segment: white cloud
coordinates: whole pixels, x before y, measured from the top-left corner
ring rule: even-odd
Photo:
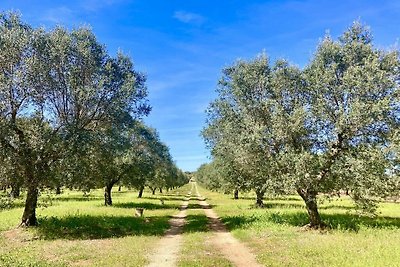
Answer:
[[[123,0],[83,0],[77,5],[64,5],[51,8],[45,10],[39,18],[39,20],[46,23],[55,24],[60,24],[70,26],[74,26],[82,24],[85,20],[86,15],[114,5],[119,4],[123,2]]]
[[[47,10],[44,14],[42,18],[43,21],[50,22],[56,24],[60,24],[65,23],[69,21],[73,21],[75,19],[75,15],[73,11],[70,9],[64,6],[59,6],[61,7],[52,8]]]
[[[173,16],[176,19],[184,23],[193,24],[195,24],[199,25],[204,23],[206,19],[202,16],[198,14],[188,12],[184,11],[176,11]]]

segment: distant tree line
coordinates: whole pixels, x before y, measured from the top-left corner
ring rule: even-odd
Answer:
[[[19,196],[21,190],[26,190],[26,200],[21,224],[28,226],[37,225],[36,210],[40,189],[51,188],[60,193],[61,187],[87,189],[105,187],[105,205],[112,205],[111,190],[114,185],[123,185],[138,188],[140,198],[146,185],[153,188],[171,188],[187,183],[187,178],[174,164],[167,146],[161,142],[157,132],[153,129],[144,125],[141,119],[149,113],[151,109],[147,99],[146,77],[134,69],[131,59],[120,52],[114,57],[109,55],[103,45],[99,43],[91,30],[84,27],[70,31],[60,26],[48,32],[42,28],[35,28],[23,22],[17,13],[1,13],[0,18],[0,186],[15,197]]]
[[[309,217],[310,227],[317,228],[325,226],[318,211],[317,195],[330,196],[348,193],[357,206],[367,211],[373,211],[379,198],[399,193],[400,188],[399,177],[400,138],[400,67],[399,52],[395,49],[388,51],[374,47],[368,27],[356,22],[335,41],[328,35],[320,42],[313,57],[307,66],[301,69],[284,60],[278,60],[272,64],[264,54],[247,61],[239,60],[233,65],[224,69],[217,91],[218,97],[209,105],[207,124],[202,133],[212,153],[213,161],[200,167],[196,173],[196,180],[212,189],[222,189],[235,192],[236,198],[239,191],[255,190],[258,204],[262,206],[264,194],[276,194],[297,193],[304,201]]]

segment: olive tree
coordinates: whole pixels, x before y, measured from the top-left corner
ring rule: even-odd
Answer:
[[[288,134],[288,125],[292,123],[289,118],[292,113],[298,115],[303,110],[301,104],[297,104],[298,93],[291,95],[291,90],[297,90],[301,85],[300,72],[297,68],[290,66],[286,61],[278,61],[271,67],[266,55],[261,55],[255,59],[248,61],[239,61],[233,66],[225,69],[218,90],[218,98],[210,106],[208,112],[209,118],[207,127],[203,130],[203,135],[212,150],[212,154],[224,162],[229,163],[235,174],[247,180],[248,186],[255,190],[257,197],[256,204],[262,207],[264,194],[268,191],[272,193],[284,191],[284,181],[278,178],[280,171],[278,161],[279,155],[285,147],[285,142],[290,141],[293,135]],[[300,122],[294,121],[296,125]]]
[[[318,211],[317,195],[322,194],[337,194],[345,190],[349,192],[356,204],[365,210],[373,210],[375,201],[398,189],[397,174],[398,170],[398,131],[400,123],[399,78],[399,51],[387,51],[373,47],[370,31],[366,27],[356,22],[335,42],[329,35],[321,42],[312,60],[304,70],[300,70],[284,61],[278,60],[271,68],[266,58],[262,56],[248,62],[240,61],[232,67],[225,69],[216,100],[212,102],[208,111],[209,120],[203,134],[211,149],[214,157],[233,158],[236,168],[250,180],[252,188],[261,194],[265,189],[280,193],[296,191],[305,202],[310,222],[309,226],[315,228],[324,226]]]
[[[0,139],[1,149],[7,150],[8,155],[22,168],[24,185],[28,190],[21,225],[37,225],[36,210],[39,188],[45,185],[54,175],[65,159],[81,149],[82,140],[86,133],[92,133],[100,130],[103,125],[117,118],[122,114],[129,113],[133,116],[140,117],[148,113],[150,108],[147,104],[145,81],[144,77],[135,71],[129,58],[120,54],[114,58],[108,55],[103,45],[99,44],[91,30],[86,27],[68,31],[60,26],[47,33],[42,29],[35,29],[20,20],[19,16],[13,13],[0,15]]]
[[[295,183],[296,189],[305,202],[309,216],[311,227],[317,228],[323,226],[318,210],[316,195],[320,193],[330,193],[342,190],[349,190],[354,200],[365,209],[371,208],[375,197],[384,196],[391,191],[389,177],[386,172],[388,167],[389,160],[387,148],[390,142],[389,138],[393,130],[397,128],[396,117],[398,117],[398,97],[399,59],[397,51],[384,51],[373,47],[371,34],[366,27],[356,22],[335,42],[329,35],[322,41],[310,63],[303,72],[308,95],[308,107],[309,117],[307,126],[310,131],[309,138],[311,145],[309,150],[293,159],[296,179]]]

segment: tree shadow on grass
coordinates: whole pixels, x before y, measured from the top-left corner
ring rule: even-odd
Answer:
[[[267,201],[269,202],[264,202],[264,207],[262,208],[273,209],[281,209],[294,208],[298,209],[299,208],[304,208],[305,206],[304,204],[300,203],[287,203],[279,202]]]
[[[360,227],[364,226],[370,228],[380,229],[389,228],[393,228],[400,229],[400,218],[390,217],[380,217],[374,218],[366,216],[361,216],[350,214],[322,214],[321,216],[324,223],[332,230],[342,230],[358,232]],[[301,227],[309,223],[308,217],[305,212],[286,213],[274,212],[263,214],[264,215],[241,215],[237,216],[223,217],[222,220],[230,230],[244,228],[248,227],[248,226],[257,222],[262,222]]]
[[[59,218],[55,217],[41,218],[39,220],[39,225],[37,229],[40,238],[47,240],[63,239],[72,240],[105,239],[106,238],[132,236],[138,236],[142,235],[149,236],[159,236],[164,234],[164,233],[169,227],[168,221],[171,217],[167,216],[150,217],[146,218],[129,216],[102,216],[80,215],[78,216],[70,216]]]
[[[162,200],[169,201],[183,201],[187,198],[183,197],[167,197],[161,196],[159,197],[142,197],[142,199],[159,200],[164,199]]]
[[[116,197],[127,197],[125,196],[130,195],[134,196],[139,192],[130,190],[128,191],[123,191],[125,190],[121,191],[115,190],[116,191],[112,191],[112,195]]]
[[[195,204],[189,203],[188,208],[189,209],[212,209],[212,208],[216,206],[214,205],[208,204],[210,205],[204,206],[199,204]]]
[[[210,199],[202,196],[192,196],[191,195],[190,200],[197,201],[204,201]]]
[[[319,210],[338,209],[343,210],[355,210],[355,207],[350,206],[346,206],[342,205],[330,204],[332,205],[326,205],[318,207]],[[304,205],[303,207],[305,207]]]
[[[305,209],[305,205],[303,201],[299,203],[291,203],[279,201],[278,200],[276,201],[264,201],[264,203],[262,207],[257,206],[256,204],[252,204],[249,208],[255,208],[274,209],[301,209]],[[329,205],[319,206],[318,209],[321,210],[337,209],[342,210],[355,210],[355,208],[351,206],[347,206],[336,204],[331,204]]]
[[[0,212],[3,211],[15,209],[22,208],[26,205],[23,203],[12,203],[10,204],[4,205],[0,205]]]
[[[184,233],[204,232],[206,232],[210,231],[209,227],[208,226],[209,221],[207,217],[203,214],[204,215],[187,215],[186,218],[186,223],[184,227]]]
[[[266,197],[262,200],[269,201],[275,201],[279,200],[284,201],[298,201],[302,202],[304,201],[300,198],[293,197],[287,196],[278,196],[276,197]],[[256,196],[252,197],[249,197],[245,196],[247,197],[239,197],[239,200],[252,200],[256,201]]]
[[[180,205],[174,204],[166,204],[168,203],[163,204],[159,204],[147,202],[143,202],[139,203],[130,202],[128,203],[117,203],[113,204],[113,207],[122,208],[132,209],[139,208],[143,208],[148,210],[167,209],[179,209],[180,207]]]
[[[60,197],[54,197],[53,196],[52,201],[56,202],[60,201],[65,202],[73,202],[94,201],[104,200],[104,197],[96,196],[89,196],[73,197],[64,196]]]
[[[184,197],[188,194],[181,192],[183,193],[177,194],[160,194],[157,196],[164,197]]]

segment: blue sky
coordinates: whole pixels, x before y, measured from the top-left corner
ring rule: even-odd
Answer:
[[[358,19],[371,26],[376,44],[383,48],[398,47],[397,43],[400,36],[400,1],[347,1],[343,0],[331,1],[318,0],[300,1],[251,1],[227,0],[215,1],[195,0],[71,0],[67,1],[1,0],[0,7],[2,11],[11,9],[21,11],[24,20],[35,26],[44,26],[49,30],[59,23],[70,28],[85,25],[90,25],[101,43],[105,44],[110,53],[114,54],[120,49],[132,57],[138,70],[147,74],[150,103],[153,107],[152,113],[144,120],[159,131],[162,140],[169,146],[174,159],[182,170],[196,170],[200,164],[208,161],[208,153],[200,136],[200,132],[205,123],[205,110],[208,104],[215,96],[214,90],[221,73],[221,69],[231,64],[237,59],[249,59],[264,51],[273,59],[284,58],[302,67],[307,64],[319,41],[328,32],[335,37],[342,33],[353,21]]]

